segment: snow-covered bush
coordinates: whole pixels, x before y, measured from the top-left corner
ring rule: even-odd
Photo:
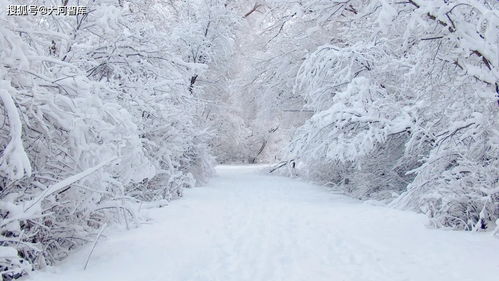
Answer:
[[[139,130],[142,142],[149,159],[153,160],[156,172],[154,177],[143,184],[131,186],[133,196],[143,199],[167,199],[181,196],[182,188],[194,185],[196,181],[202,182],[211,172],[207,148],[204,141],[209,136],[203,124],[198,123],[196,114],[199,103],[192,98],[191,77],[205,70],[207,65],[182,60],[183,53],[172,47],[171,41],[179,41],[174,32],[170,35],[173,28],[155,22],[165,11],[161,5],[148,7],[145,3],[135,2],[124,5],[122,17],[116,19],[115,29],[103,31],[88,22],[90,33],[85,39],[95,41],[92,45],[81,44],[81,49],[74,53],[80,57],[83,62],[86,58],[85,66],[93,79],[105,81],[115,94],[112,98],[116,100],[132,114]],[[172,20],[170,25],[177,28],[184,27],[183,23]],[[135,25],[126,25],[130,20]],[[87,55],[91,53],[89,61]]]
[[[67,256],[67,251],[90,239],[93,232],[106,222],[129,220],[133,211],[129,205],[130,200],[125,193],[125,186],[135,180],[140,180],[151,175],[151,166],[144,153],[137,128],[129,113],[115,102],[103,100],[98,95],[108,90],[103,83],[89,81],[84,70],[68,61],[52,56],[47,46],[53,37],[64,40],[64,34],[46,29],[48,23],[34,17],[20,18],[2,18],[1,38],[2,50],[1,58],[2,66],[1,81],[2,103],[2,153],[0,207],[2,219],[0,241],[3,247],[16,250],[19,261],[7,256],[5,266],[2,258],[1,275],[7,280],[24,274],[29,268],[28,263],[38,268]]]
[[[294,91],[304,97],[306,108],[315,112],[314,116],[299,129],[292,143],[290,157],[303,162],[299,167],[306,167],[301,173],[323,182],[332,184],[360,198],[374,197],[380,199],[396,198],[392,205],[421,211],[427,214],[435,226],[471,230],[488,229],[498,217],[499,151],[497,90],[499,81],[499,60],[497,51],[499,19],[497,4],[492,1],[411,1],[400,3],[389,1],[348,1],[328,4],[312,0],[308,9],[312,14],[318,6],[316,22],[324,23],[335,33],[333,39],[318,46],[304,61],[298,73]],[[336,15],[330,14],[328,23],[323,21],[326,9],[322,5],[334,6]]]
[[[176,7],[171,5],[171,1],[157,1],[152,5],[146,1],[105,1],[80,1],[79,5],[87,5],[89,13],[83,16],[23,17],[6,16],[6,10],[0,10],[0,122],[0,182],[0,276],[5,280],[15,279],[34,269],[40,268],[64,258],[69,251],[93,239],[96,232],[106,223],[132,224],[137,216],[138,202],[144,200],[170,200],[182,196],[183,189],[204,181],[212,172],[213,161],[208,145],[211,137],[206,124],[200,120],[197,110],[203,106],[190,90],[192,76],[209,68],[208,64],[194,63],[184,59],[184,53],[170,45],[168,40],[178,40],[169,31],[183,28],[182,19],[168,17]],[[22,4],[53,5],[52,1],[18,1]],[[11,4],[0,0],[0,5],[6,7]]]

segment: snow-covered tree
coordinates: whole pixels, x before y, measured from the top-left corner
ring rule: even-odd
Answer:
[[[14,17],[6,15],[6,10],[1,10],[0,41],[1,46],[0,59],[1,134],[0,141],[0,214],[2,218],[0,229],[0,274],[6,280],[20,277],[34,268],[39,268],[65,257],[70,250],[94,238],[94,234],[107,223],[133,224],[142,200],[169,200],[182,196],[182,190],[204,180],[212,171],[212,157],[209,151],[210,132],[197,111],[204,106],[192,93],[192,77],[208,69],[208,64],[188,60],[184,52],[172,43],[190,35],[189,26],[184,25],[182,16],[188,7],[172,5],[171,1],[110,1],[62,1],[62,5],[86,5],[89,14],[74,16],[42,16]],[[53,1],[20,1],[16,4],[54,5]],[[2,1],[1,5],[7,7],[9,3]]]
[[[342,188],[361,198],[371,197],[384,198],[396,197],[407,188],[406,192],[392,204],[414,208],[428,214],[436,226],[473,230],[485,229],[497,219],[498,213],[497,187],[498,183],[497,153],[497,105],[498,61],[497,52],[499,19],[496,4],[490,1],[410,1],[402,3],[387,1],[346,1],[342,3],[329,3],[338,8],[335,13],[338,19],[330,22],[331,30],[335,30],[335,38],[317,48],[303,63],[297,77],[295,91],[303,96],[307,103],[306,107],[317,113],[300,129],[293,142],[291,157],[300,158],[307,174]],[[318,22],[323,18],[324,8],[317,17]]]

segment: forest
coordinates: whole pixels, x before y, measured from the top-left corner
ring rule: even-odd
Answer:
[[[495,0],[139,0],[0,0],[0,280],[10,281],[63,260],[74,250],[92,243],[106,225],[119,225],[126,229],[137,227],[143,219],[141,210],[166,206],[189,189],[209,183],[218,164],[272,164],[272,174],[297,177],[364,201],[375,201],[392,208],[426,214],[429,227],[499,235],[499,2]],[[86,12],[75,15],[11,15],[8,7],[15,5],[58,7],[85,6]]]

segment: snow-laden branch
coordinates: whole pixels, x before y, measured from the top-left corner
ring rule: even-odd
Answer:
[[[2,152],[0,159],[0,171],[8,176],[9,180],[18,180],[26,176],[30,176],[32,171],[31,165],[23,145],[22,136],[22,123],[17,108],[9,91],[14,92],[8,81],[0,81],[0,98],[2,102],[9,121],[10,141]]]
[[[99,164],[91,168],[89,168],[84,171],[72,176],[65,179],[57,183],[50,186],[41,193],[38,197],[31,201],[27,203],[28,206],[24,209],[24,213],[28,211],[34,206],[41,202],[45,198],[52,194],[57,192],[74,183],[88,176],[103,167],[109,164],[116,159],[110,159]]]

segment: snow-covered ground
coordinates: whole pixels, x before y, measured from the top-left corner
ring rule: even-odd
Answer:
[[[107,237],[98,243],[87,269],[82,271],[91,246],[85,247],[57,266],[41,272],[34,272],[28,281],[192,281],[271,281],[275,280],[338,281],[388,281],[392,280],[439,281],[497,281],[499,277],[499,240],[491,237],[490,233],[469,233],[429,229],[425,227],[426,218],[422,215],[371,205],[328,192],[325,188],[292,179],[267,175],[260,172],[261,167],[235,166],[218,167],[218,175],[206,186],[186,191],[185,198],[173,202],[166,208],[151,210],[152,223],[122,233],[105,233]]]

